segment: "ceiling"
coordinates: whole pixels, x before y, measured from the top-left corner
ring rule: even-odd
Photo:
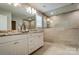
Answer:
[[[62,7],[67,6],[67,5],[70,5],[71,3],[29,3],[30,6],[34,7],[36,9],[39,11],[45,14],[48,16],[50,15],[46,13],[49,13],[52,14],[51,12],[52,12],[52,11]],[[51,15],[50,16],[51,16]]]
[[[17,7],[10,5],[7,3],[0,3],[0,9],[4,10],[9,11],[14,15],[24,18],[26,18],[32,16],[31,14],[26,13],[26,9],[23,7],[29,5],[42,13],[47,16],[52,16],[54,12],[55,13],[56,11],[56,14],[67,12],[72,11],[70,10],[75,10],[76,8],[75,4],[69,3],[20,3],[21,5],[21,7]],[[63,7],[64,7],[64,8],[63,9]],[[55,14],[54,13],[54,15],[55,15]]]
[[[5,10],[3,11],[11,12],[13,16],[16,16],[21,18],[26,19],[30,17],[31,17],[33,16],[25,11],[27,10],[23,7],[16,7],[12,5],[10,5],[7,3],[0,3],[0,10]]]

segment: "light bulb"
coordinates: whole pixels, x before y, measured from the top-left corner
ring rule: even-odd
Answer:
[[[47,19],[47,21],[50,21],[50,19]]]
[[[12,5],[16,6],[20,4],[19,3],[15,3]]]

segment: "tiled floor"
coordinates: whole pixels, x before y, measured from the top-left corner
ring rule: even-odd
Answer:
[[[55,43],[45,42],[44,46],[38,50],[34,53],[32,54],[35,55],[75,55],[79,54],[79,50],[74,47],[69,46],[61,44]]]

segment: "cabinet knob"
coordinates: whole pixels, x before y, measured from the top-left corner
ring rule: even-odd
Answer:
[[[16,42],[13,44],[18,44],[20,42]]]

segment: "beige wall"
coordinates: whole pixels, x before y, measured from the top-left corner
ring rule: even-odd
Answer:
[[[52,22],[50,25],[51,28],[47,29],[44,30],[45,38],[46,41],[55,42],[63,43],[68,44],[72,44],[79,45],[79,11],[75,11],[75,12],[64,14],[56,16],[51,17],[49,18],[53,21]]]

